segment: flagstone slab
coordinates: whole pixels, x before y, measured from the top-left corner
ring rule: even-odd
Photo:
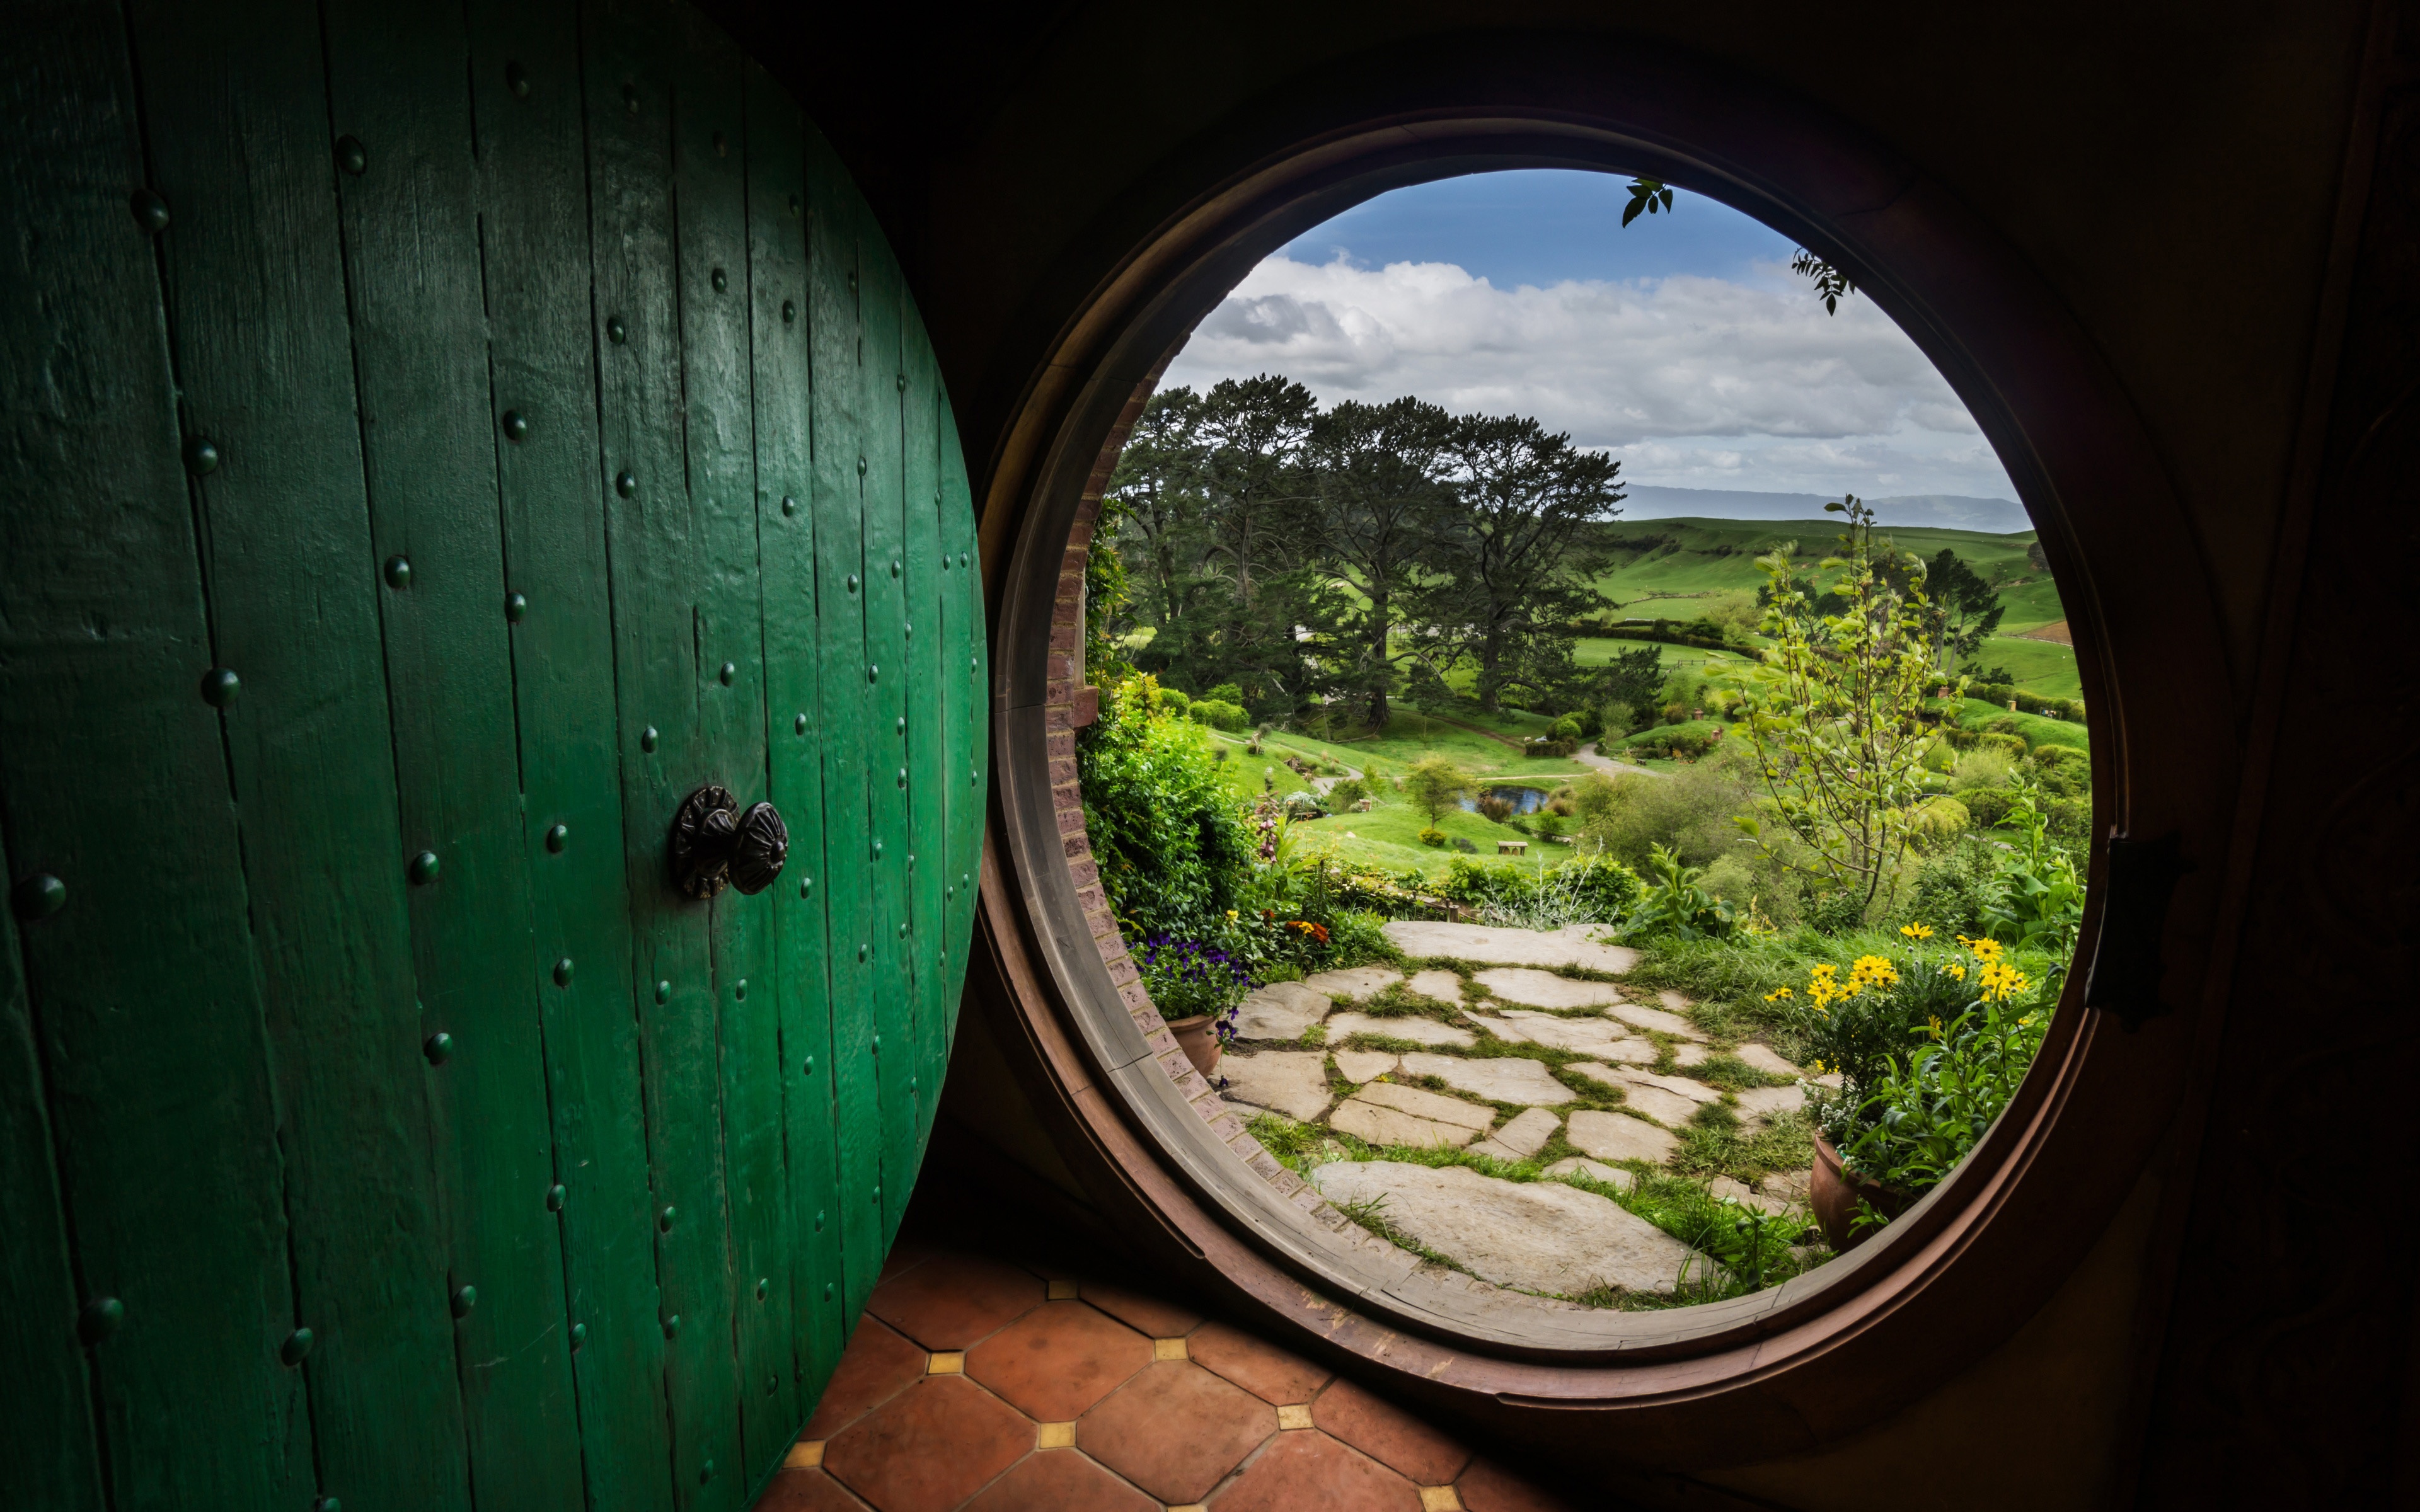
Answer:
[[[1706,1038],[1688,1020],[1674,1012],[1624,1003],[1608,1005],[1607,1012],[1637,1028],[1668,1034],[1686,1041],[1702,1041]]]
[[[1777,1214],[1790,1211],[1794,1205],[1785,1198],[1754,1190],[1731,1178],[1717,1176],[1709,1182],[1710,1192],[1718,1198],[1728,1197],[1740,1203],[1765,1212]]]
[[[1568,1157],[1545,1166],[1544,1176],[1552,1179],[1579,1175],[1627,1193],[1636,1185],[1637,1178],[1633,1172],[1583,1157]]]
[[[1363,1088],[1355,1095],[1358,1100],[1428,1119],[1467,1129],[1475,1133],[1483,1132],[1495,1121],[1495,1110],[1422,1089],[1388,1083],[1377,1083]]]
[[[1768,1172],[1760,1182],[1760,1187],[1766,1193],[1801,1207],[1808,1205],[1813,1170],[1809,1169],[1785,1172]]]
[[[1403,973],[1392,968],[1378,966],[1361,966],[1316,973],[1304,979],[1302,985],[1318,993],[1366,999],[1403,979]]]
[[[1763,1043],[1749,1042],[1738,1046],[1733,1053],[1737,1058],[1753,1069],[1769,1073],[1796,1077],[1805,1075],[1803,1070]]]
[[[1585,1108],[1569,1115],[1564,1134],[1571,1145],[1588,1155],[1608,1162],[1640,1160],[1660,1165],[1668,1159],[1678,1149],[1678,1138],[1668,1131],[1624,1114]]]
[[[1348,1081],[1356,1084],[1368,1083],[1396,1069],[1399,1057],[1392,1052],[1342,1050],[1335,1053],[1334,1058],[1339,1072]]]
[[[1563,1017],[1535,1010],[1507,1009],[1494,1015],[1470,1014],[1471,1019],[1497,1038],[1517,1042],[1530,1042],[1578,1053],[1652,1063],[1659,1057],[1654,1047],[1636,1039],[1626,1025],[1598,1017]],[[1644,1047],[1644,1058],[1636,1051],[1616,1057],[1613,1047],[1627,1043]]]
[[[1378,1017],[1353,1011],[1337,1012],[1327,1020],[1327,1036],[1330,1042],[1339,1042],[1356,1034],[1373,1034],[1402,1041],[1433,1045],[1469,1046],[1477,1041],[1473,1032],[1421,1016]]]
[[[1376,1146],[1406,1146],[1416,1148],[1459,1148],[1471,1142],[1477,1132],[1466,1126],[1436,1121],[1355,1097],[1341,1103],[1328,1119],[1328,1126]]]
[[[1280,982],[1259,988],[1245,997],[1239,1008],[1234,1030],[1239,1039],[1253,1041],[1297,1041],[1305,1031],[1326,1017],[1333,1007],[1329,997],[1301,982]]]
[[[1314,1051],[1264,1051],[1251,1055],[1229,1054],[1223,1057],[1219,1068],[1226,1080],[1225,1098],[1285,1115],[1299,1121],[1314,1121],[1326,1107],[1331,1097],[1326,1083],[1324,1054]]]
[[[1494,1102],[1553,1106],[1575,1101],[1575,1093],[1554,1077],[1543,1062],[1526,1058],[1469,1058],[1420,1053],[1402,1056],[1401,1071],[1412,1076],[1435,1076],[1456,1089]]]
[[[1450,1006],[1459,1006],[1463,997],[1463,980],[1457,973],[1436,968],[1428,968],[1414,974],[1408,980],[1408,991]]]
[[[1713,1057],[1713,1052],[1703,1043],[1685,1042],[1674,1047],[1674,1061],[1677,1066],[1687,1068],[1701,1065]]]
[[[1607,1285],[1634,1291],[1670,1292],[1686,1268],[1694,1272],[1706,1263],[1695,1251],[1604,1196],[1559,1182],[1514,1182],[1488,1177],[1465,1166],[1430,1167],[1397,1162],[1326,1164],[1311,1172],[1310,1182],[1337,1204],[1374,1203],[1384,1223],[1497,1284],[1556,1295],[1576,1295]]]
[[[1764,1121],[1781,1114],[1799,1111],[1806,1105],[1806,1094],[1803,1086],[1792,1085],[1788,1087],[1753,1088],[1736,1093],[1737,1109],[1742,1118]]]
[[[1498,998],[1534,1008],[1564,1011],[1601,1008],[1621,1001],[1621,994],[1610,984],[1559,976],[1551,972],[1525,967],[1499,967],[1475,973],[1473,980]]]
[[[1586,1063],[1574,1065],[1571,1069],[1622,1090],[1625,1104],[1676,1129],[1690,1122],[1699,1105],[1720,1102],[1722,1095],[1718,1090],[1685,1078],[1654,1074],[1632,1068],[1597,1067]]]
[[[1576,925],[1550,932],[1425,920],[1394,920],[1383,926],[1388,938],[1408,957],[1465,961],[1477,964],[1547,967],[1578,966],[1618,975],[1629,972],[1638,961],[1636,949],[1603,944],[1590,938],[1605,926]]]
[[[1560,1126],[1560,1117],[1545,1108],[1533,1106],[1512,1119],[1481,1143],[1495,1145],[1512,1152],[1512,1158],[1527,1159],[1542,1149]]]

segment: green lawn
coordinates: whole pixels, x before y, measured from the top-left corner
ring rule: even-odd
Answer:
[[[1415,867],[1439,876],[1459,851],[1422,845],[1418,839],[1426,818],[1399,795],[1388,795],[1368,813],[1339,812],[1321,820],[1302,821],[1294,826],[1295,842],[1306,857],[1329,855],[1344,864],[1373,867],[1392,872]],[[1441,818],[1437,827],[1449,836],[1469,840],[1476,848],[1475,859],[1496,861],[1497,841],[1529,841],[1528,854],[1522,863],[1532,866],[1556,864],[1571,856],[1570,847],[1539,841],[1473,811],[1456,810]]]
[[[2003,706],[1967,698],[1962,702],[1960,723],[1967,729],[1980,729],[1994,719],[2007,718],[2016,721],[2016,733],[2025,739],[2029,747],[2054,744],[2089,749],[2087,726],[2057,719],[2009,711]]]
[[[1969,668],[2004,667],[2016,676],[2016,687],[2043,697],[2079,699],[2083,696],[2072,648],[2053,642],[1995,634],[1967,662]]]

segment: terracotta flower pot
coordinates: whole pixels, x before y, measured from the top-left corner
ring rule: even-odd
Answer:
[[[1197,1015],[1184,1019],[1167,1021],[1167,1026],[1196,1070],[1206,1078],[1215,1080],[1221,1051],[1215,1030],[1213,1016]]]
[[[1861,1200],[1887,1217],[1896,1218],[1915,1203],[1916,1196],[1846,1170],[1837,1150],[1820,1134],[1815,1141],[1816,1155],[1809,1192],[1809,1204],[1832,1249],[1843,1253],[1857,1246],[1876,1232],[1874,1226],[1853,1228]]]

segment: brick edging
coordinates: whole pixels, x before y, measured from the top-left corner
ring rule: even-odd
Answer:
[[[1053,608],[1045,706],[1048,773],[1063,851],[1084,918],[1111,981],[1160,1067],[1192,1108],[1239,1160],[1314,1221],[1341,1232],[1351,1221],[1263,1148],[1206,1079],[1194,1070],[1152,1001],[1105,895],[1087,830],[1076,760],[1076,731],[1096,712],[1097,691],[1085,683],[1082,660],[1085,570],[1101,503],[1124,445],[1156,386],[1161,372],[1156,369],[1139,385],[1112,426],[1078,502],[1064,552]]]

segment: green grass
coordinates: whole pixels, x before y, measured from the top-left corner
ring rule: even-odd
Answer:
[[[2018,687],[2043,697],[2079,699],[2083,696],[2073,649],[2055,642],[2024,639],[2009,635],[1996,635],[1989,639],[1975,655],[1967,659],[1967,667],[2002,667],[2014,674]]]
[[[2089,737],[2086,726],[2040,716],[2012,712],[2000,705],[1966,698],[1962,704],[1959,722],[1967,729],[1980,729],[1995,720],[2004,718],[2015,721],[2015,732],[2024,739],[2029,747],[2050,744],[2089,749]]]

